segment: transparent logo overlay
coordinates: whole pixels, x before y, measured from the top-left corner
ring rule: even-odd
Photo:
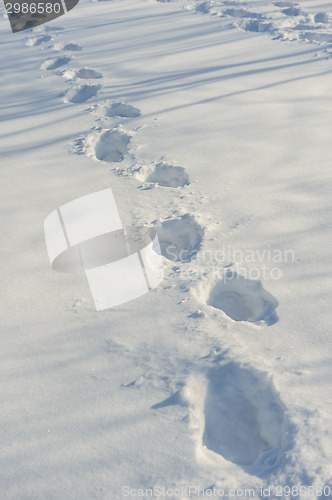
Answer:
[[[66,272],[85,272],[96,307],[98,311],[119,305],[141,296],[159,285],[164,277],[164,270],[160,247],[157,235],[154,229],[145,227],[123,227],[120,218],[111,189],[106,189],[77,199],[68,203],[53,211],[45,220],[44,226],[47,249],[52,268],[57,271]]]
[[[22,31],[33,28],[42,24],[46,23],[63,15],[74,8],[79,2],[79,0],[3,0],[13,33]]]

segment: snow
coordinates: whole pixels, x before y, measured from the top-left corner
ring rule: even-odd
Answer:
[[[165,488],[162,498],[188,499],[188,487],[206,490],[236,490],[233,499],[244,498],[243,488],[255,488],[255,498],[263,497],[260,488],[270,488],[269,499],[279,499],[277,487],[306,486],[296,498],[331,498],[331,483],[331,342],[330,338],[331,312],[331,81],[332,3],[320,0],[302,0],[297,3],[261,1],[134,0],[83,1],[67,15],[30,31],[12,34],[1,5],[1,219],[1,296],[2,438],[0,478],[1,499],[19,500],[38,499],[117,499],[137,496],[152,487]],[[44,221],[55,209],[80,198],[111,187],[123,226],[146,226],[158,229],[166,274],[159,287],[127,303],[97,312],[85,275],[57,272],[49,264],[44,235]]]
[[[186,214],[180,217],[174,217],[163,220],[156,221],[155,226],[160,244],[162,255],[171,261],[177,261],[182,263],[191,261],[192,256],[198,253],[201,246],[204,233],[204,229],[198,224],[193,215],[189,214]]]
[[[99,72],[89,68],[81,68],[78,70],[66,70],[62,73],[62,76],[69,80],[78,78],[83,79],[97,79],[102,78],[103,74]]]
[[[165,162],[161,162],[156,164],[149,167],[143,167],[139,170],[137,174],[137,178],[145,182],[150,183],[156,184],[159,186],[176,188],[177,187],[182,187],[191,183],[188,175],[183,167],[174,166]]]
[[[97,95],[98,91],[102,88],[101,85],[93,84],[88,83],[78,87],[70,89],[65,95],[64,102],[69,103],[83,103]]]
[[[61,57],[53,59],[48,59],[44,62],[42,63],[41,68],[41,69],[48,70],[53,70],[65,65],[70,62],[70,57]]]

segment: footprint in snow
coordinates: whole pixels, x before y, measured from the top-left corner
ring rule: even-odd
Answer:
[[[264,21],[258,20],[251,20],[247,22],[240,26],[244,31],[251,32],[266,32],[270,31],[274,28],[273,27],[272,23]]]
[[[242,9],[231,8],[223,11],[223,15],[224,13],[225,15],[237,18],[262,18],[262,15],[248,11],[244,9]]]
[[[86,137],[82,142],[82,150],[89,156],[93,157],[94,159],[110,163],[115,162],[121,162],[128,152],[129,144],[131,136],[121,129],[103,129]]]
[[[198,374],[190,375],[185,385],[178,391],[161,402],[155,404],[150,408],[157,410],[176,405],[187,407],[189,411],[189,420],[193,435],[203,453],[207,449],[246,470],[247,468],[257,476],[262,476],[277,463],[282,452],[284,429],[290,425],[285,416],[285,407],[270,378],[267,373],[259,371],[246,364],[242,365],[233,361],[219,359],[217,366],[209,370],[206,376]],[[288,435],[288,447],[290,443]]]
[[[278,305],[278,301],[268,292],[264,288],[259,280],[253,280],[247,279],[230,270],[225,275],[212,289],[208,298],[207,304],[222,311],[229,317],[235,321],[243,321],[254,322],[263,321],[268,325],[272,325],[278,321],[278,317],[275,311]]]
[[[301,32],[299,36],[302,41],[313,42],[323,43],[327,44],[331,44],[332,42],[332,34],[328,33],[324,33],[306,32]]]
[[[329,22],[329,17],[327,13],[323,12],[318,12],[320,13],[315,14],[314,18],[314,22],[317,23],[321,23],[325,24]]]
[[[144,166],[137,172],[136,176],[140,181],[157,184],[158,186],[174,188],[182,187],[190,184],[189,177],[184,168],[179,166],[174,166],[165,162],[161,162],[151,166]]]
[[[208,14],[210,12],[211,8],[211,7],[208,2],[202,2],[195,8],[195,12],[202,14]]]
[[[260,465],[273,465],[276,461],[280,451],[285,408],[271,381],[264,372],[259,372],[248,366],[241,366],[234,362],[228,362],[223,365],[213,369],[208,374],[208,383],[203,408],[205,422],[202,443],[209,449],[235,464],[248,467],[258,461]]]
[[[94,114],[96,114],[101,117],[111,118],[115,117],[126,118],[134,118],[138,117],[142,114],[139,109],[129,104],[122,102],[111,102],[107,101],[103,104],[94,106],[91,110]]]
[[[101,85],[93,84],[87,84],[71,89],[64,95],[64,102],[69,103],[83,103],[93,97],[97,95],[98,91],[103,87]]]
[[[30,47],[37,46],[41,45],[41,44],[49,42],[52,38],[50,35],[42,35],[36,37],[30,38],[26,41],[26,45]]]
[[[294,6],[291,6],[285,9],[281,10],[281,13],[285,15],[286,16],[292,17],[296,17],[300,15],[301,13],[300,9],[299,8]]]
[[[177,218],[167,219],[161,222],[156,223],[155,225],[160,245],[162,255],[169,260],[179,262],[190,262],[192,257],[199,251],[204,235],[204,229],[200,226],[192,215],[187,214]]]
[[[294,6],[293,2],[290,2],[281,1],[273,3],[274,6],[282,8],[292,7]]]
[[[53,70],[65,65],[70,61],[70,57],[64,57],[66,56],[52,59],[48,59],[42,63],[41,68],[41,69],[46,70]]]
[[[58,43],[53,46],[53,48],[54,50],[59,51],[63,50],[68,51],[81,51],[82,49],[82,48],[79,44],[73,43],[61,44],[63,43]]]
[[[95,70],[89,68],[83,67],[84,68],[76,69],[68,69],[60,73],[59,74],[68,80],[73,80],[78,78],[81,79],[99,79],[103,77],[102,73]]]

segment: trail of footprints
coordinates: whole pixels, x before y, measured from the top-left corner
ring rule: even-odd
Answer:
[[[241,21],[234,24],[245,31],[262,32],[269,32],[273,38],[283,40],[297,40],[307,42],[312,42],[325,45],[332,42],[332,36],[330,30],[331,24],[328,13],[323,12],[319,12],[315,14],[307,14],[297,3],[291,2],[283,2],[278,2],[272,3],[272,7],[276,7],[280,10],[273,16],[267,17],[264,15],[256,15],[252,12],[248,17],[252,18],[248,21]]]
[[[236,28],[246,31],[253,32],[265,32],[270,34],[274,39],[287,40],[297,40],[307,42],[311,42],[323,45],[328,56],[331,57],[331,49],[325,45],[332,42],[331,28],[332,24],[332,17],[331,13],[321,12],[309,13],[298,3],[291,1],[261,2],[261,6],[257,2],[257,12],[252,11],[253,4],[249,1],[233,0],[226,0],[222,1],[216,0],[196,0],[186,1],[176,0],[177,4],[180,2],[185,9],[189,8],[200,14],[208,14],[230,19],[230,26]]]
[[[191,415],[200,415],[199,424],[193,423],[200,432],[198,444],[236,464],[245,467],[260,461],[271,464],[275,462],[282,434],[281,429],[284,416],[284,407],[270,380],[265,375],[249,367],[242,367],[232,361],[220,364],[217,358],[217,366],[208,372],[203,383],[203,391],[198,391],[199,384],[195,383],[192,389],[188,388],[191,383],[190,379],[177,400],[195,409]],[[229,320],[247,322],[264,322],[267,326],[279,321],[275,310],[279,302],[264,289],[260,281],[246,279],[233,273],[231,278],[211,284],[205,300],[206,306],[221,311]],[[191,213],[168,217],[153,223],[158,235],[162,254],[169,262],[181,262],[183,266],[194,260],[204,241],[204,229]],[[79,104],[89,101],[101,91],[102,85],[94,81],[104,78],[102,73],[92,68],[83,67],[77,69],[67,67],[73,58],[67,52],[78,52],[82,50],[81,46],[73,42],[64,45],[60,43],[54,44],[53,49],[64,54],[45,60],[41,66],[42,71],[58,70],[56,74],[66,79],[71,86],[63,97],[64,103]],[[87,154],[96,160],[112,164],[122,162],[129,152],[131,133],[120,125],[111,128],[95,130],[76,141],[76,152]],[[145,190],[153,188],[180,190],[179,194],[190,185],[189,175],[183,167],[164,161],[157,161],[152,164],[142,166],[133,171],[133,175]],[[141,110],[123,101],[107,101],[93,105],[87,110],[97,119],[134,119],[141,116]],[[28,47],[37,47],[52,43],[53,37],[61,28],[44,27],[44,32],[38,36],[33,36],[25,42]],[[251,17],[245,9],[228,8],[224,14],[243,19]],[[285,8],[289,15],[297,15],[288,4]],[[250,23],[261,23],[260,17],[246,21]],[[160,409],[168,404],[162,403],[154,406]],[[204,315],[191,316],[198,319]]]

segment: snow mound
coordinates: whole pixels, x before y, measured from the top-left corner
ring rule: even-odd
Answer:
[[[263,321],[270,326],[278,321],[278,317],[275,311],[278,305],[278,301],[268,292],[264,289],[260,281],[247,279],[232,271],[228,271],[222,280],[216,283],[210,293],[207,303],[213,307],[221,310],[229,317],[235,321],[245,321],[254,322]]]
[[[102,87],[101,85],[93,84],[86,84],[76,88],[70,89],[66,94],[64,98],[64,102],[77,103],[83,103],[95,96]]]
[[[130,135],[129,135],[120,128],[108,130],[104,129],[87,137],[85,141],[85,150],[87,154],[95,159],[107,162],[121,162],[128,152],[128,146],[131,139]]]
[[[142,181],[147,182],[158,184],[158,186],[175,188],[184,186],[190,184],[189,176],[188,175],[183,167],[171,165],[165,162],[161,162],[151,167],[142,167],[138,174],[137,173],[137,178]]]
[[[281,445],[282,429],[285,408],[278,395],[272,382],[264,372],[259,372],[248,366],[243,367],[232,361],[213,369],[208,374],[208,382],[204,407],[204,417],[205,423],[202,443],[209,449],[237,465],[251,465],[259,459],[262,464],[267,462],[271,465],[275,462]]]
[[[162,255],[172,261],[189,262],[193,256],[199,251],[202,241],[204,233],[203,229],[196,221],[193,215],[187,214],[178,218],[168,219],[157,225],[157,231]]]
[[[63,56],[63,57],[56,58],[52,59],[48,59],[42,63],[41,68],[41,69],[46,70],[53,70],[65,65],[70,61],[70,57]]]

